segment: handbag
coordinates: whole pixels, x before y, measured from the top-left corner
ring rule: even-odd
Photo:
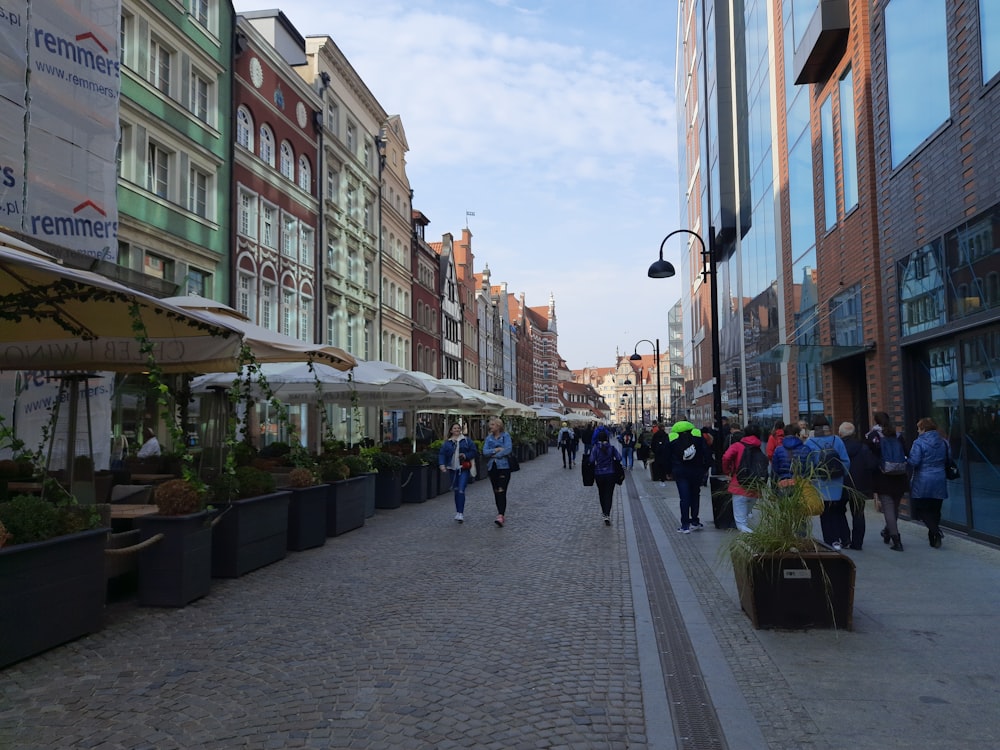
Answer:
[[[816,487],[809,480],[796,480],[801,488],[801,499],[809,515],[821,515],[825,509],[825,504],[823,498]]]
[[[595,473],[594,464],[589,461],[585,456],[581,463],[581,469],[583,485],[586,486],[593,486],[595,481]]]
[[[948,480],[956,480],[961,478],[961,474],[959,468],[956,463],[952,458],[950,452],[950,446],[946,455],[945,470],[945,475]]]
[[[468,460],[465,460],[460,462],[460,468],[463,470],[467,470],[471,469],[472,463],[472,462]]]
[[[520,470],[520,464],[518,460],[514,454],[507,455],[508,467],[509,472],[516,472]]]
[[[625,477],[625,471],[621,461],[616,458],[614,460],[614,466],[615,482],[619,485],[623,484]]]

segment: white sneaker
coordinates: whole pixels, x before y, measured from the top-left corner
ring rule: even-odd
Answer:
[[[746,525],[743,525],[737,524],[737,528],[740,532],[749,533],[752,531],[752,528]]]
[[[842,546],[840,542],[833,542],[831,546],[832,546],[833,549],[838,551],[842,550]]]
[[[464,521],[464,517],[463,513],[456,513],[454,519],[456,521],[459,523],[463,523]]]

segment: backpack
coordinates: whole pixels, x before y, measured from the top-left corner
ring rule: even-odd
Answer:
[[[902,443],[896,436],[888,436],[884,435],[879,439],[880,461],[879,468],[882,473],[886,475],[905,475],[907,466],[905,454]]]
[[[833,479],[842,478],[845,474],[845,469],[838,452],[834,446],[834,442],[832,439],[829,445],[820,444],[820,449],[811,456],[813,464],[817,467],[821,479]]]
[[[674,450],[676,455],[680,455],[683,462],[693,461],[697,455],[697,448],[695,445],[693,436],[690,431],[678,432],[677,437],[671,444],[672,450]]]
[[[736,479],[741,486],[751,488],[766,483],[769,477],[770,462],[765,452],[758,447],[744,444],[744,449],[736,473]]]

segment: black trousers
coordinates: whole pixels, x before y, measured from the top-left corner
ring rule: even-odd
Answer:
[[[615,477],[613,473],[611,474],[603,474],[595,476],[595,483],[598,489],[600,503],[602,512],[605,516],[610,515],[613,503],[614,490],[616,486]]]
[[[507,490],[511,476],[509,469],[499,469],[495,465],[489,470],[488,475],[492,486],[498,515],[504,515],[506,511],[507,501]]]

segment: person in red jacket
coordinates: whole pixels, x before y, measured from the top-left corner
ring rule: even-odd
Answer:
[[[779,420],[774,423],[771,433],[768,438],[766,446],[766,452],[769,462],[773,457],[774,452],[777,446],[781,445],[785,435],[785,423]]]
[[[744,451],[749,450],[763,451],[760,438],[761,432],[760,426],[754,423],[746,425],[743,436],[739,441],[732,443],[723,455],[722,460],[723,472],[731,478],[727,489],[732,497],[734,518],[738,530],[742,532],[748,532],[752,530],[748,522],[755,500],[759,498],[759,492],[753,488],[742,485],[737,475],[743,458]]]

